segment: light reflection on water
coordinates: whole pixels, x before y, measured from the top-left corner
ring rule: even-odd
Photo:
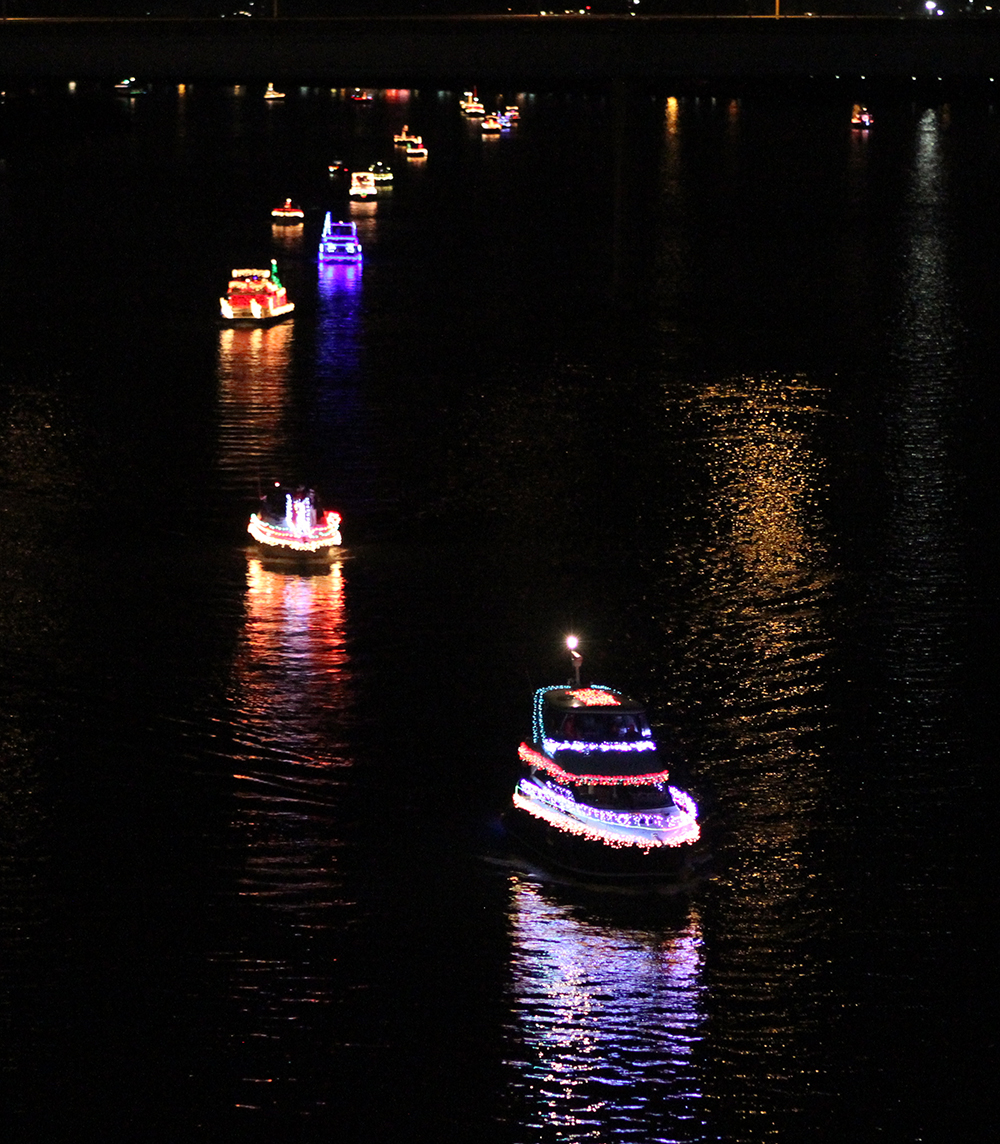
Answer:
[[[516,876],[510,883],[510,1023],[506,1066],[513,1074],[507,1088],[522,1141],[547,1140],[603,1141],[632,1139],[644,1142],[689,1139],[701,1090],[692,1053],[703,1023],[702,937],[698,912],[692,908],[675,929],[614,924],[560,901],[532,882]]]
[[[821,810],[829,800],[827,660],[834,645],[829,616],[834,579],[824,510],[826,458],[817,443],[829,396],[804,377],[749,376],[667,391],[669,421],[682,423],[693,453],[702,457],[704,478],[691,489],[694,525],[663,558],[659,616],[667,640],[662,657],[662,707],[674,702],[697,713],[696,779],[712,788],[716,802],[705,832],[717,858],[714,903],[706,928],[705,1007],[713,1017],[714,1035],[699,1051],[731,1139],[758,1138],[784,1129],[766,1110],[779,1106],[770,1094],[775,1086],[804,1096],[816,1082],[817,1037],[825,993],[823,950],[832,921],[816,897],[827,872],[812,837]]]
[[[276,472],[284,476],[290,462],[286,420],[290,404],[289,381],[294,333],[293,319],[267,327],[227,327],[220,330],[218,361],[219,420],[218,451],[222,480],[228,491],[237,490],[243,494],[261,478]]]
[[[328,1049],[325,1011],[343,995],[344,983],[329,945],[351,923],[356,907],[339,861],[344,846],[342,794],[353,760],[345,737],[352,701],[352,679],[345,632],[345,576],[340,561],[319,575],[298,575],[267,569],[256,558],[248,561],[245,629],[235,663],[229,701],[235,788],[234,855],[244,854],[244,867],[237,875],[237,893],[249,907],[274,915],[276,947],[287,951],[288,930],[301,939],[296,958],[272,952],[266,921],[257,918],[239,948],[220,951],[211,958],[227,968],[239,1014],[227,1030],[234,1067],[234,1106],[248,1112],[321,1103],[325,1085],[313,1083],[307,1096],[296,1087]]]

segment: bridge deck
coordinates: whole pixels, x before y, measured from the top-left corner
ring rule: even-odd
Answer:
[[[56,78],[109,78],[131,73],[148,79],[273,79],[406,86],[430,83],[502,81],[506,85],[567,85],[621,80],[650,83],[677,78],[743,77],[749,79],[785,79],[863,74],[874,79],[947,77],[968,80],[1000,79],[1000,20],[949,19],[677,17],[497,17],[192,20],[186,19],[104,20],[9,20],[0,22],[0,80]]]

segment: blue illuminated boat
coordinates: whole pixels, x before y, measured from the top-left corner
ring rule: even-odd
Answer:
[[[359,263],[362,259],[362,247],[357,235],[357,223],[343,221],[333,222],[331,212],[326,212],[319,248],[319,260],[323,261]]]
[[[654,738],[644,707],[611,687],[579,684],[579,660],[576,656],[577,684],[544,687],[535,692],[532,739],[519,747],[521,771],[507,818],[509,832],[550,866],[581,878],[632,882],[689,880],[701,859],[695,846],[700,837],[697,807],[691,795],[669,782],[669,768],[677,753]]]

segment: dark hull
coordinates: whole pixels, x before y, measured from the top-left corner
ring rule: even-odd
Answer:
[[[330,564],[343,555],[343,546],[335,546],[311,552],[305,552],[274,545],[254,544],[250,551],[266,566],[288,571],[323,571],[329,568]]]
[[[705,852],[698,844],[675,847],[659,847],[645,851],[637,847],[613,847],[600,842],[563,832],[515,806],[505,813],[504,820],[509,835],[546,868],[567,874],[577,879],[596,883],[646,885],[662,883],[684,884],[698,879],[706,860]]]

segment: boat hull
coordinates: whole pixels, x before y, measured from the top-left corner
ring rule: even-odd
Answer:
[[[700,848],[694,844],[646,849],[638,847],[613,847],[599,841],[564,832],[518,807],[511,807],[503,819],[511,839],[527,851],[545,868],[568,875],[576,879],[597,883],[636,885],[651,885],[663,882],[681,884],[695,881],[706,859]]]
[[[229,327],[250,327],[271,325],[285,320],[293,316],[294,308],[294,303],[290,303],[276,311],[263,313],[258,317],[251,314],[235,313],[231,316],[220,314],[219,321],[223,325]]]

